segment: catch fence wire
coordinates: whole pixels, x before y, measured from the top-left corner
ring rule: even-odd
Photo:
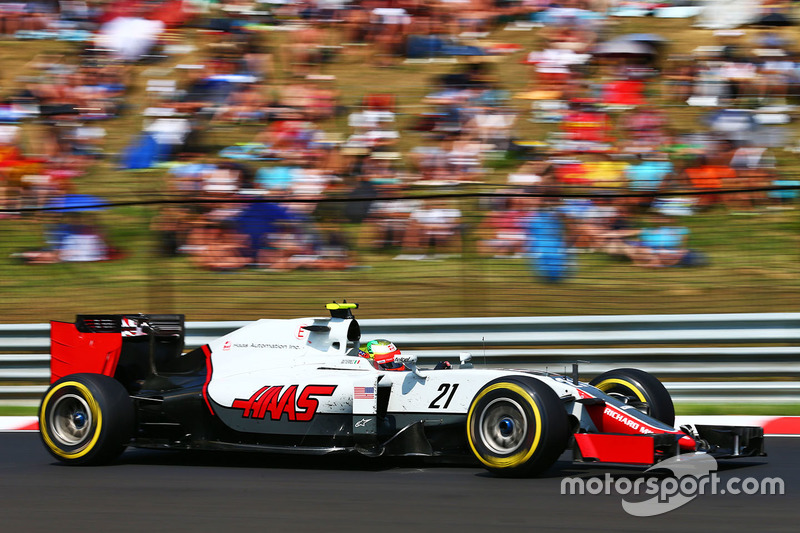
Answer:
[[[346,300],[361,303],[361,318],[423,317],[599,315],[797,311],[800,300],[800,212],[794,194],[796,188],[757,191],[763,201],[753,209],[741,210],[730,199],[743,191],[651,197],[581,191],[569,194],[469,193],[420,194],[415,196],[316,200],[231,198],[219,201],[175,199],[115,202],[85,210],[26,209],[0,219],[0,323],[40,323],[49,319],[72,320],[74,313],[183,313],[191,320],[226,320],[319,315],[325,302]],[[623,211],[628,217],[612,218]]]

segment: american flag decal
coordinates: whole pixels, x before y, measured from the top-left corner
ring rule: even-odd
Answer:
[[[354,387],[354,399],[375,399],[375,387]]]

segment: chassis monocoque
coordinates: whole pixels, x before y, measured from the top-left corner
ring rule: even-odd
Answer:
[[[369,455],[473,456],[494,474],[510,476],[534,475],[550,467],[565,450],[572,449],[576,461],[651,465],[676,454],[700,451],[719,457],[764,456],[762,427],[698,426],[674,428],[674,409],[668,392],[655,377],[636,369],[619,369],[602,374],[588,383],[546,372],[475,368],[466,359],[455,369],[421,369],[411,357],[404,360],[404,371],[386,370],[358,354],[361,332],[352,312],[356,304],[328,304],[330,318],[260,319],[192,351],[184,352],[184,319],[182,315],[79,315],[75,323],[51,323],[51,385],[43,398],[39,416],[42,441],[53,456],[67,464],[99,464],[115,460],[127,446],[148,448],[247,450],[316,454],[351,451]]]

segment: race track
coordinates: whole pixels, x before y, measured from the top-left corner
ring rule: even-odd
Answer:
[[[561,480],[566,476],[601,476],[607,471],[634,479],[642,469],[605,468],[560,462],[539,479],[494,479],[472,465],[430,465],[420,461],[369,461],[359,458],[280,457],[250,454],[209,453],[199,454],[128,450],[116,465],[101,467],[64,467],[54,461],[41,445],[37,432],[25,433],[0,433],[0,523],[3,531],[94,532],[136,531],[141,533],[175,531],[231,533],[241,531],[371,531],[433,531],[441,533],[512,531],[761,531],[797,531],[798,503],[797,494],[800,487],[800,437],[768,438],[768,459],[720,462],[719,477],[781,477],[785,483],[785,495],[701,495],[680,508],[657,517],[635,518],[623,512],[620,495],[560,495]]]

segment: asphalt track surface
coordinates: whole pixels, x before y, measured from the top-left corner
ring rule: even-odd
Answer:
[[[69,467],[60,465],[44,450],[37,433],[0,433],[0,530],[4,532],[112,532],[213,531],[219,533],[246,531],[382,532],[395,531],[451,533],[509,531],[762,531],[798,531],[800,479],[800,437],[769,438],[766,443],[769,458],[720,462],[718,473],[722,479],[781,477],[785,484],[785,495],[700,495],[681,507],[659,516],[644,518],[629,516],[621,507],[621,495],[561,495],[561,480],[567,476],[602,476],[606,473],[635,479],[643,469],[577,465],[561,460],[542,477],[531,479],[497,479],[473,465],[431,465],[419,460],[368,460],[358,457],[341,458],[222,453],[197,453],[127,450],[116,464],[100,467]]]

